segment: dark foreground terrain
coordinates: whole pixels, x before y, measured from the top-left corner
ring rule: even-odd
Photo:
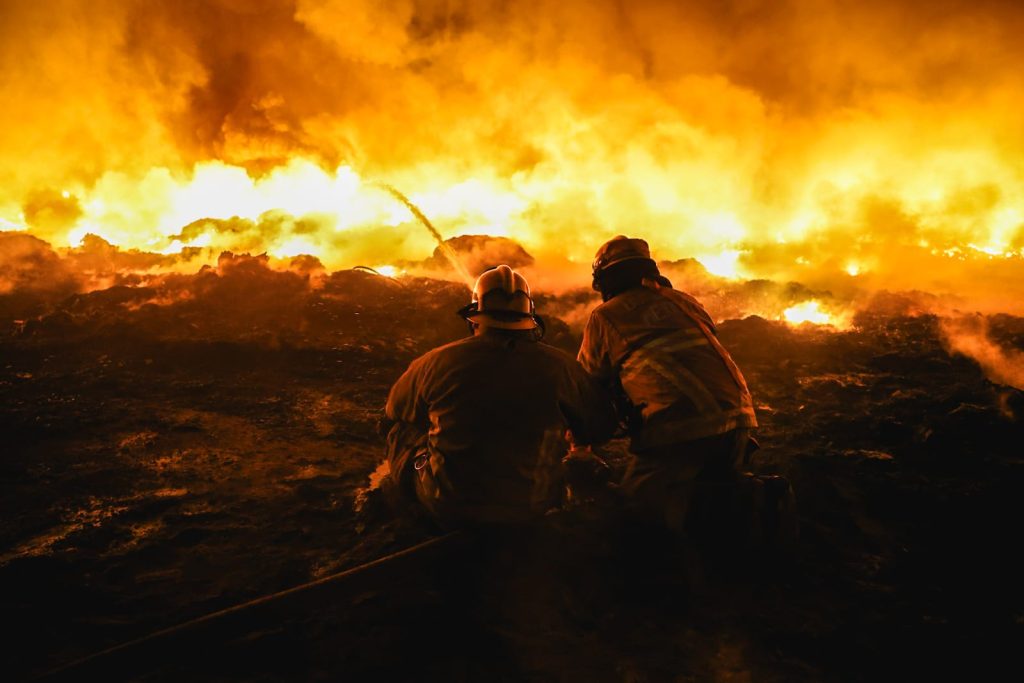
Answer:
[[[572,535],[500,548],[461,544],[377,578],[333,590],[146,653],[145,657],[101,674],[105,680],[255,680],[866,681],[960,675],[977,681],[1000,669],[1009,681],[1024,670],[1016,657],[1024,643],[1024,568],[1019,551],[1024,494],[1024,395],[988,381],[973,361],[944,351],[934,317],[861,316],[852,332],[794,328],[754,317],[724,322],[719,334],[746,373],[763,427],[754,469],[788,474],[795,487],[802,527],[800,548],[789,566],[762,566],[753,558],[737,571],[702,576],[690,592],[658,565],[659,552],[572,566]],[[381,457],[375,421],[390,384],[414,355],[465,332],[453,314],[465,295],[458,286],[430,281],[393,281],[362,272],[337,273],[315,291],[289,276],[240,262],[238,268],[189,279],[187,296],[139,287],[118,287],[65,300],[53,310],[5,321],[0,349],[0,486],[0,601],[9,629],[4,641],[5,680],[24,680],[99,650],[213,611],[351,567],[427,538],[425,531],[354,511],[354,501]],[[535,633],[511,632],[451,598],[468,565],[500,583],[478,589],[537,612]],[[992,332],[1007,347],[1024,348],[1024,320],[993,318]],[[587,595],[585,608],[559,618],[558,580]],[[567,325],[554,320],[550,340],[572,351],[577,342]],[[578,543],[594,544],[593,528]]]

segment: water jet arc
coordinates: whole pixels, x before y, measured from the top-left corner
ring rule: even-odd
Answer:
[[[447,243],[425,215],[407,196],[391,185],[381,182],[375,182],[371,184],[385,190],[407,207],[420,222],[424,225],[434,238],[441,252],[453,267],[467,287],[472,290],[475,283],[475,279],[460,260],[452,247]]]

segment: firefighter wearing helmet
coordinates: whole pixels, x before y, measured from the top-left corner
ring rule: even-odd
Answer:
[[[703,306],[693,297],[674,288],[661,274],[645,240],[619,235],[606,243],[598,250],[593,266],[593,288],[600,292],[604,302],[593,311],[586,326],[578,358],[586,370],[616,397],[620,415],[628,430],[633,458],[621,485],[633,508],[683,534],[697,481],[729,479],[745,461],[753,430],[757,425],[751,395],[741,371],[717,337],[715,324]]]
[[[539,327],[539,319],[535,313],[535,308],[528,283],[524,276],[514,271],[507,265],[501,265],[483,273],[477,280],[473,289],[471,303],[459,313],[469,321],[473,329],[481,324],[494,328],[517,330],[532,330]]]
[[[573,357],[540,341],[542,329],[526,278],[504,264],[483,273],[476,282],[470,304],[458,312],[470,323],[471,336],[434,349],[413,361],[391,389],[385,409],[390,472],[384,486],[392,502],[409,503],[416,510],[425,510],[443,526],[527,521],[540,516],[562,501],[561,460],[567,451],[566,430],[578,444],[603,442],[610,436],[615,422],[609,398]]]

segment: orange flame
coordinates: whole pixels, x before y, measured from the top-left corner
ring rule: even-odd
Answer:
[[[26,230],[59,246],[76,245],[90,232],[122,247],[171,254],[192,247],[193,260],[212,261],[220,251],[316,256],[329,268],[425,258],[436,246],[405,208],[370,185],[383,182],[401,188],[444,237],[481,233],[513,237],[537,257],[546,282],[585,282],[586,268],[598,244],[618,232],[646,237],[660,260],[695,258],[717,276],[795,281],[842,297],[854,290],[908,289],[957,294],[976,307],[1020,311],[1024,305],[1024,144],[1017,115],[1024,103],[1017,65],[1024,61],[1024,6],[951,0],[932,13],[902,2],[670,3],[653,0],[608,4],[569,0],[508,3],[282,0],[145,3],[110,0],[61,13],[32,2],[4,4],[0,56],[5,106],[0,112],[0,229]]]
[[[846,329],[850,323],[850,315],[843,312],[823,310],[821,301],[812,299],[792,306],[784,310],[781,318],[792,325],[799,325],[808,323],[821,326],[828,326],[838,329]]]

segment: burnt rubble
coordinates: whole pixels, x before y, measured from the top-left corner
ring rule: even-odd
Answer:
[[[264,258],[225,254],[216,267],[83,293],[36,295],[10,291],[0,339],[0,425],[6,441],[0,468],[5,510],[0,522],[0,592],[19,629],[10,639],[15,680],[148,632],[372,559],[420,539],[413,530],[356,518],[351,504],[381,458],[375,422],[391,383],[415,355],[467,333],[455,312],[468,298],[464,285],[425,278],[392,279],[358,269],[325,274],[313,264],[303,272],[273,270]],[[615,611],[553,638],[575,644],[537,664],[549,672],[580,670],[591,680],[620,680],[637,666],[654,680],[748,677],[754,680],[869,680],[908,670],[924,676],[965,662],[975,674],[998,664],[1020,632],[1024,605],[1016,547],[1024,481],[1024,392],[989,381],[974,360],[947,351],[936,316],[887,309],[861,315],[849,331],[790,326],[754,316],[722,322],[718,333],[747,375],[757,405],[762,446],[752,464],[760,472],[783,472],[794,482],[802,525],[800,555],[780,573],[758,565],[743,567],[742,577],[686,604],[652,598],[616,604]],[[282,615],[273,628],[215,647],[209,667],[181,657],[164,676],[217,681],[283,677],[309,679],[340,671],[358,677],[394,668],[393,649],[425,634],[412,626],[443,609],[418,582],[358,594],[318,611]],[[595,303],[593,291],[538,295],[538,309],[549,316],[550,341],[573,353],[579,342],[579,321],[568,316]],[[1022,348],[1024,319],[1001,315],[988,319],[993,337],[1009,348]],[[440,680],[459,667],[456,648],[449,668],[424,670],[423,680]],[[39,312],[15,326],[10,310]]]
[[[393,279],[363,270],[344,270],[327,275],[270,269],[266,258],[224,253],[215,268],[206,266],[194,275],[173,274],[152,278],[143,286],[117,285],[109,288],[71,296],[49,307],[48,311],[19,325],[16,336],[28,342],[79,342],[96,337],[137,337],[152,341],[183,341],[251,344],[264,348],[326,348],[352,346],[383,348],[424,349],[450,339],[465,327],[454,314],[469,296],[464,286],[444,281],[421,278]]]
[[[469,273],[475,275],[501,264],[506,264],[513,268],[519,268],[534,264],[534,258],[520,244],[506,237],[483,235],[461,235],[445,240],[445,244],[457,254]],[[424,269],[430,271],[447,272],[452,271],[452,267],[442,252],[440,247],[436,247],[430,258],[420,261],[402,262],[398,265],[412,269]]]

